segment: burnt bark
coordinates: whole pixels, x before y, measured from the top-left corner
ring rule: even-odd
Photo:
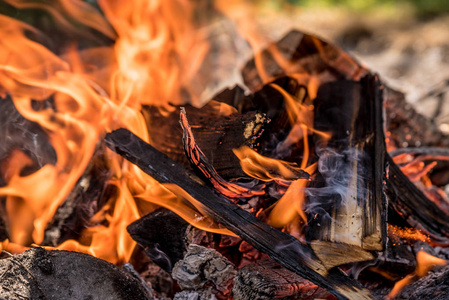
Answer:
[[[320,187],[310,190],[308,202],[310,216],[307,231],[307,237],[318,256],[322,256],[329,268],[351,262],[369,260],[374,257],[367,251],[379,251],[384,249],[386,234],[386,218],[387,204],[383,189],[386,171],[385,155],[386,151],[383,130],[382,86],[377,76],[368,75],[359,82],[349,81],[339,81],[323,84],[319,89],[315,104],[315,129],[332,134],[329,140],[320,137],[316,138],[315,146],[318,157],[318,167],[323,183],[318,183]]]
[[[449,298],[449,266],[445,266],[444,268],[440,268],[439,270],[433,271],[428,275],[412,283],[404,288],[401,292],[395,299],[423,299],[444,300]]]
[[[393,161],[390,156],[386,156],[389,166],[389,173],[385,188],[389,201],[391,207],[400,214],[403,219],[410,225],[429,234],[434,242],[444,244],[449,244],[449,219],[446,213],[432,201],[425,196],[422,191],[417,188],[401,171],[397,165]]]
[[[248,111],[240,115],[235,108],[227,104],[218,102],[213,100],[200,109],[187,105],[186,109],[193,132],[197,135],[197,141],[208,158],[219,174],[225,178],[233,178],[245,176],[240,167],[238,158],[233,155],[232,150],[246,144],[254,143],[256,134],[245,136],[245,131],[249,124],[255,121],[257,112],[253,111]],[[154,147],[185,167],[189,167],[189,162],[185,155],[182,140],[182,131],[179,125],[179,107],[172,107],[170,112],[162,112],[160,108],[145,106],[142,111],[146,119],[150,137],[150,144]],[[221,156],[216,154],[221,152]]]

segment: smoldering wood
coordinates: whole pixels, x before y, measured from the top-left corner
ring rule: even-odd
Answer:
[[[432,271],[426,276],[406,286],[395,299],[425,299],[440,300],[444,300],[449,298],[449,266],[445,266],[445,267]]]
[[[0,261],[0,293],[4,299],[112,299],[153,299],[149,293],[138,280],[124,271],[112,264],[89,255],[75,252],[63,251],[48,251],[41,248],[33,248],[23,253]]]
[[[385,180],[386,164],[384,157],[386,151],[383,132],[382,101],[381,84],[377,76],[368,75],[359,82],[345,80],[322,84],[319,89],[315,104],[315,115],[314,128],[320,131],[331,133],[329,140],[317,135],[315,146],[318,157],[318,168],[323,181],[322,187],[312,191],[308,198],[308,212],[310,216],[307,229],[307,239],[311,241],[311,245],[317,255],[325,261],[328,268],[347,263],[373,259],[373,255],[368,251],[381,251],[384,247],[386,236],[386,217],[387,205],[383,189],[383,181]]]
[[[260,260],[243,267],[238,272],[234,280],[232,291],[235,300],[254,299],[252,300],[287,299],[295,300],[304,299],[336,299],[326,290],[317,286],[309,281],[281,266],[271,259],[266,259]]]
[[[77,239],[80,233],[87,223],[96,212],[100,210],[107,201],[115,192],[115,187],[107,184],[112,174],[109,168],[105,155],[106,148],[103,143],[99,143],[90,161],[82,175],[78,180],[75,186],[60,207],[56,211],[52,219],[47,225],[45,229],[42,245],[49,246],[56,246],[69,239]]]
[[[275,229],[239,207],[223,196],[217,194],[192,173],[127,130],[120,129],[106,135],[105,141],[110,148],[137,166],[161,183],[167,183],[176,184],[202,204],[205,213],[239,236],[257,249],[267,254],[280,264],[320,286],[327,289],[339,299],[372,299],[370,292],[362,287],[355,281],[349,278],[337,269],[327,270],[313,252],[311,248],[290,235]]]
[[[188,122],[186,112],[184,108],[181,108],[180,123],[183,130],[183,142],[185,153],[189,160],[192,167],[201,178],[213,186],[215,190],[235,202],[242,200],[247,200],[255,196],[260,196],[265,194],[265,186],[264,182],[247,187],[238,183],[230,182],[223,179],[217,172],[195,141],[191,127]],[[259,114],[257,119],[253,122],[251,127],[255,130],[259,131],[256,126],[263,126],[267,117]]]
[[[172,276],[183,290],[198,290],[212,284],[215,291],[224,295],[228,295],[230,293],[232,282],[237,272],[235,269],[234,265],[218,252],[214,249],[208,248],[194,244],[190,244],[183,259],[177,262],[174,267],[172,272]]]
[[[385,93],[386,127],[388,133],[388,137],[395,147],[399,148],[414,147],[436,147],[449,148],[449,135],[442,133],[438,126],[429,119],[416,111],[411,104],[407,102],[404,94],[387,87],[386,86]]]
[[[404,240],[401,242],[396,241],[394,242],[390,239],[388,239],[385,251],[375,259],[371,261],[362,262],[352,265],[351,272],[351,276],[357,279],[361,282],[365,282],[373,284],[378,284],[383,286],[388,285],[392,285],[392,282],[402,279],[409,274],[413,273],[416,267],[416,261],[415,254],[409,242]]]
[[[247,124],[253,122],[256,118],[255,116],[257,112],[251,111],[241,114],[237,113],[237,110],[230,105],[212,100],[200,109],[187,105],[185,106],[193,132],[196,134],[198,143],[208,158],[219,174],[225,178],[236,178],[246,176],[241,169],[238,158],[232,153],[232,149],[237,148],[247,143],[254,143],[253,136],[245,137],[244,134]],[[173,107],[172,111],[162,112],[160,108],[156,107],[144,106],[142,110],[146,120],[150,138],[150,144],[154,147],[185,167],[189,167],[189,162],[185,155],[182,140],[182,131],[179,125],[179,107]],[[222,110],[233,112],[231,115],[223,114]]]
[[[134,240],[145,249],[145,253],[157,264],[167,272],[171,272],[172,268],[176,262],[183,258],[186,247],[186,229],[189,224],[180,217],[168,209],[161,208],[144,216],[127,226],[127,230]]]
[[[429,174],[432,184],[440,187],[449,184],[449,148],[433,147],[427,147],[414,147],[400,148],[389,152],[390,156],[393,157],[403,154],[409,154],[414,156],[424,161],[432,162],[436,160],[437,165],[433,168]]]
[[[408,224],[417,229],[423,231],[430,236],[434,242],[449,245],[449,219],[446,213],[431,200],[426,197],[402,172],[389,155],[387,155],[386,160],[389,166],[388,180],[386,180],[385,191],[389,199],[389,204]]]

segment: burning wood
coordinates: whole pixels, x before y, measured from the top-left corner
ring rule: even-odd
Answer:
[[[377,78],[367,76],[359,82],[339,81],[323,85],[317,92],[315,117],[316,129],[326,132],[333,132],[329,141],[318,140],[316,144],[319,161],[319,170],[325,181],[324,189],[330,190],[323,195],[316,189],[317,197],[310,191],[310,205],[314,205],[310,212],[313,217],[309,224],[308,231],[314,250],[330,267],[360,260],[369,260],[374,257],[368,251],[381,251],[384,247],[386,232],[386,201],[383,192],[383,186],[386,171],[384,134],[383,136],[382,99],[381,85]],[[332,242],[343,243],[339,244],[332,245]]]
[[[403,95],[381,84],[377,77],[342,50],[313,36],[293,30],[276,43],[270,43],[247,62],[241,73],[245,85],[232,87],[216,94],[216,64],[226,63],[233,74],[217,84],[224,87],[238,72],[216,47],[222,45],[211,37],[218,32],[212,29],[197,30],[196,25],[203,21],[194,11],[199,1],[117,1],[101,0],[95,7],[83,1],[60,0],[51,5],[30,1],[7,0],[8,9],[45,9],[55,18],[50,30],[41,24],[35,27],[0,14],[0,225],[1,249],[19,253],[35,244],[87,253],[120,265],[129,261],[143,265],[150,259],[171,272],[185,291],[175,294],[169,273],[164,272],[167,285],[159,295],[181,299],[192,297],[227,297],[236,271],[233,290],[235,299],[301,297],[298,293],[329,298],[367,299],[374,296],[361,283],[372,289],[376,278],[364,281],[368,275],[388,277],[388,290],[400,276],[416,279],[441,260],[430,258],[431,263],[422,268],[421,252],[414,253],[410,246],[419,240],[433,246],[449,246],[449,199],[440,188],[449,182],[448,153],[440,148],[449,146],[449,138],[405,103]],[[4,292],[25,296],[22,291],[44,298],[54,296],[40,285],[41,274],[66,276],[54,268],[61,257],[85,257],[37,249],[3,261]],[[127,297],[150,298],[154,296],[134,279],[113,270],[109,277],[128,283],[120,288],[138,293]],[[260,48],[251,25],[242,30],[255,50]],[[47,39],[40,31],[64,38],[59,44]],[[221,2],[215,4],[222,14],[233,15]],[[96,260],[80,259],[79,264],[102,265]],[[107,132],[106,145],[129,160],[131,164],[105,147],[103,139]],[[28,283],[24,290],[13,290],[21,281]],[[84,37],[78,47],[70,37]],[[191,243],[203,246],[185,246],[186,234]],[[396,149],[408,146],[427,148],[421,149]],[[19,274],[14,283],[11,270]],[[181,123],[179,127],[179,109],[182,104]],[[161,272],[147,269],[147,274]]]
[[[344,275],[338,270],[334,269],[327,271],[323,264],[314,254],[312,249],[290,235],[281,232],[260,221],[252,215],[237,206],[224,197],[216,194],[202,183],[196,176],[125,129],[120,129],[107,135],[105,139],[108,146],[115,151],[134,163],[161,183],[166,184],[176,184],[202,204],[204,212],[214,219],[261,251],[266,253],[282,265],[317,284],[328,289],[339,298],[361,299],[361,297],[370,298],[370,293]]]

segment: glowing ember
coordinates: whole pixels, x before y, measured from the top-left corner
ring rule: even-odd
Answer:
[[[408,275],[402,279],[398,281],[388,295],[389,299],[396,297],[405,286],[413,282],[422,277],[426,276],[434,267],[439,266],[443,266],[447,264],[447,261],[431,255],[421,249],[416,255],[417,265],[416,269],[415,269],[414,273]]]

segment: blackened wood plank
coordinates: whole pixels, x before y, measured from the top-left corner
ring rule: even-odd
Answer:
[[[389,165],[389,175],[386,181],[385,189],[390,201],[390,206],[395,210],[412,226],[430,235],[434,242],[449,245],[449,216],[432,201],[425,196],[423,192],[416,187],[402,172],[389,155],[386,158]]]

